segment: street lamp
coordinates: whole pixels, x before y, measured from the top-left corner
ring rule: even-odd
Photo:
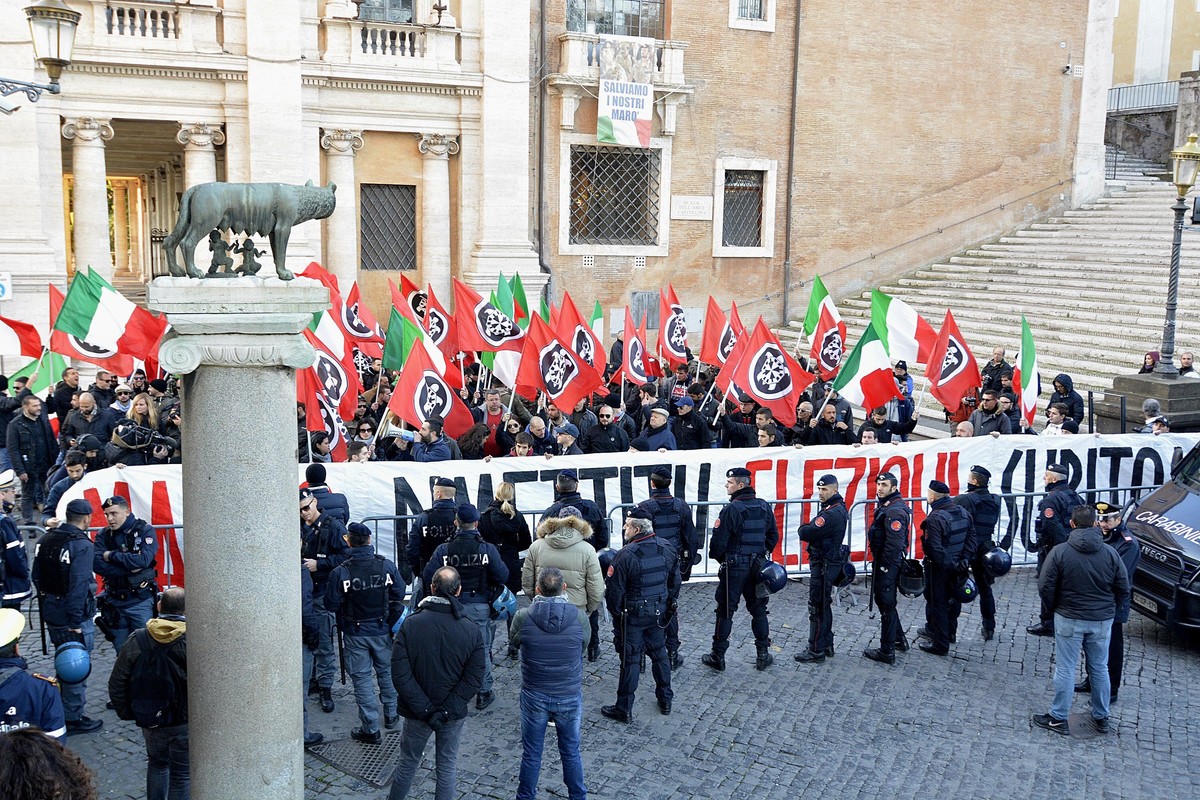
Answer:
[[[46,70],[50,79],[49,85],[0,78],[0,98],[20,92],[24,93],[30,102],[37,102],[44,91],[54,94],[60,93],[59,78],[64,67],[70,63],[76,30],[82,14],[67,7],[62,0],[36,0],[24,10],[29,22],[35,58]]]
[[[1189,134],[1187,143],[1171,152],[1173,163],[1173,182],[1177,190],[1177,201],[1172,207],[1175,215],[1174,228],[1162,345],[1160,349],[1160,360],[1154,371],[1158,375],[1170,379],[1178,378],[1178,370],[1174,363],[1175,334],[1183,223],[1186,210],[1185,197],[1196,181],[1197,171],[1200,167],[1200,147],[1197,134]]]

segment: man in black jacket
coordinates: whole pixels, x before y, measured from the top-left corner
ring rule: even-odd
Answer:
[[[672,419],[672,428],[676,441],[679,450],[693,450],[710,448],[712,434],[708,425],[698,414],[694,413],[695,402],[690,395],[685,395],[674,402],[678,414]]]
[[[477,625],[466,616],[458,599],[462,586],[458,572],[452,567],[443,567],[434,573],[430,586],[430,595],[421,600],[417,610],[401,626],[395,638],[392,661],[392,673],[399,700],[399,712],[405,718],[400,760],[394,773],[388,800],[405,800],[429,738],[436,734],[436,798],[449,798],[455,796],[457,754],[470,698],[477,693],[482,683],[485,667],[485,655],[482,636]]]
[[[810,571],[810,587],[809,602],[810,630],[807,648],[793,657],[797,662],[817,664],[834,655],[832,624],[832,596],[836,580],[841,575],[845,562],[843,543],[849,516],[835,474],[826,474],[817,480],[817,493],[821,503],[820,510],[809,523],[799,527],[800,540],[807,543]]]
[[[319,692],[321,707],[325,713],[330,713],[335,709],[331,691],[337,665],[334,653],[334,618],[325,605],[327,583],[333,570],[349,557],[346,539],[346,528],[336,519],[320,511],[315,494],[307,488],[299,492],[301,550],[302,564],[311,574],[313,582],[313,600],[319,623],[320,642],[315,652],[315,675],[309,687],[310,694]]]
[[[629,445],[629,435],[622,427],[615,422],[615,409],[608,405],[601,405],[597,411],[597,417],[598,423],[584,432],[580,442],[580,446],[584,453],[623,453],[628,451]]]
[[[43,416],[41,399],[29,393],[22,400],[20,413],[16,414],[8,427],[6,440],[8,456],[18,477],[22,481],[21,504],[21,513],[24,524],[36,524],[35,506],[45,500],[44,479],[57,458],[58,446],[48,420]]]

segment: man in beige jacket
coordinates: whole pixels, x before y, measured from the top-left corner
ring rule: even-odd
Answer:
[[[537,538],[530,547],[522,569],[522,586],[526,596],[533,598],[537,573],[544,567],[556,567],[562,572],[567,586],[566,593],[571,603],[588,614],[598,610],[604,603],[605,585],[597,553],[589,541],[592,537],[592,530],[577,507],[567,505],[561,509],[558,516],[543,518],[537,529]],[[590,656],[595,647],[589,653],[589,660],[596,660]]]

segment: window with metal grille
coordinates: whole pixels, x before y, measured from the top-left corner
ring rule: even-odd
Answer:
[[[362,184],[360,196],[360,263],[363,270],[410,270],[417,268],[416,243],[416,187],[411,185]],[[436,224],[448,224],[444,219]]]
[[[657,246],[660,205],[661,152],[656,149],[573,145],[571,149],[570,174],[570,212],[569,227],[570,243],[615,246]]]
[[[414,0],[363,0],[359,6],[359,19],[368,22],[406,23],[413,23],[413,8]]]
[[[761,20],[766,20],[766,0],[737,0],[738,4],[738,19]]]
[[[723,209],[722,242],[724,246],[739,247],[760,247],[762,242],[763,195],[765,172],[754,170],[726,170],[725,175]]]
[[[592,0],[586,4],[581,0],[569,0],[567,12],[568,30],[601,34],[664,39],[667,0]]]

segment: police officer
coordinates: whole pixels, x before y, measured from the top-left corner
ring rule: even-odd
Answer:
[[[424,585],[429,586],[437,569],[449,566],[458,571],[463,586],[459,598],[466,617],[477,623],[482,634],[485,656],[485,672],[476,700],[476,708],[482,710],[488,707],[494,700],[491,650],[495,631],[495,611],[491,604],[503,588],[508,576],[508,569],[495,546],[483,540],[478,528],[480,515],[476,507],[468,502],[458,506],[456,513],[457,534],[450,541],[437,547],[425,568],[423,579]]]
[[[836,475],[826,473],[817,480],[817,494],[821,502],[821,509],[810,522],[801,526],[798,531],[800,540],[807,543],[810,571],[809,602],[810,630],[807,648],[793,657],[797,662],[817,664],[834,655],[832,624],[832,598],[835,582],[842,572],[845,562],[843,542],[849,514],[840,492]]]
[[[135,631],[144,627],[154,614],[154,603],[157,592],[156,556],[158,551],[158,537],[150,525],[131,514],[127,498],[114,495],[103,502],[102,507],[108,526],[97,533],[92,570],[105,580],[105,596],[116,612],[116,623],[112,628],[115,649],[119,651],[128,637]]]
[[[949,497],[950,490],[947,484],[938,480],[931,480],[926,495],[929,506],[927,517],[921,524],[923,549],[925,556],[925,579],[926,625],[919,634],[928,641],[919,642],[919,649],[930,654],[943,656],[949,653],[949,644],[956,640],[957,616],[962,604],[951,605],[952,593],[967,575],[967,553],[972,550],[973,528],[971,519],[966,511]]]
[[[380,744],[382,740],[379,710],[372,678],[373,672],[378,681],[379,693],[384,709],[384,727],[392,730],[399,722],[397,707],[398,696],[391,675],[391,628],[400,617],[405,595],[405,585],[395,564],[377,553],[371,543],[371,531],[367,526],[356,522],[349,525],[345,539],[348,546],[348,558],[330,572],[325,595],[325,609],[336,616],[343,638],[343,650],[346,668],[351,675],[361,726],[351,731],[351,738],[369,744]]]
[[[702,656],[702,663],[719,671],[725,670],[725,654],[728,648],[733,616],[742,597],[751,616],[757,654],[756,669],[765,670],[774,660],[769,648],[771,642],[768,618],[768,598],[758,594],[758,576],[769,554],[777,545],[779,536],[774,515],[771,508],[765,501],[758,499],[751,485],[751,472],[742,466],[727,470],[726,488],[731,500],[722,510],[714,525],[709,547],[709,557],[721,564],[715,596],[717,607],[712,652]]]
[[[1097,514],[1097,523],[1102,533],[1104,543],[1113,548],[1126,568],[1130,582],[1140,559],[1140,545],[1123,523],[1121,508],[1104,502],[1094,504]],[[1123,624],[1119,621],[1123,617],[1128,618],[1128,599],[1125,608],[1118,608],[1112,624],[1108,657],[1108,671],[1110,679],[1110,703],[1117,700],[1123,665]],[[1089,679],[1085,676],[1084,680],[1074,686],[1077,693],[1088,693],[1091,689]]]
[[[896,595],[900,564],[907,550],[912,516],[911,510],[902,498],[898,488],[898,480],[894,473],[884,472],[875,477],[877,504],[867,536],[873,558],[872,579],[873,599],[880,609],[881,629],[880,647],[864,649],[864,657],[881,663],[895,664],[895,650],[907,651],[909,646],[898,616]]]
[[[95,548],[86,531],[92,516],[92,507],[86,500],[79,499],[68,502],[64,521],[41,538],[36,549],[32,572],[32,577],[38,592],[41,613],[55,647],[67,642],[81,642],[89,653],[93,650],[95,628],[93,622],[95,607],[93,594],[95,587],[92,570]],[[84,714],[86,695],[86,680],[73,684],[62,684],[61,691],[66,727],[69,734],[90,733],[102,728],[103,721],[91,719]]]
[[[299,491],[301,555],[302,565],[310,572],[313,582],[313,601],[318,620],[320,640],[314,655],[315,674],[309,686],[309,694],[319,694],[322,711],[330,714],[335,708],[331,691],[337,667],[334,651],[334,615],[325,606],[327,584],[332,571],[348,557],[348,547],[345,539],[346,529],[339,520],[320,511],[315,494],[308,488]]]
[[[29,565],[24,540],[10,516],[15,506],[16,474],[11,468],[0,472],[0,607],[19,610],[22,603],[32,595],[32,589],[29,574]]]
[[[969,469],[967,492],[954,498],[954,502],[962,507],[971,519],[974,531],[974,552],[968,552],[970,567],[977,589],[977,604],[981,613],[983,641],[989,641],[994,637],[996,606],[992,585],[995,579],[985,567],[984,556],[995,547],[994,534],[999,519],[1001,506],[999,497],[989,492],[988,485],[992,473],[984,467],[976,464]]]
[[[656,538],[674,548],[677,554],[681,580],[686,581],[690,579],[692,567],[699,559],[699,535],[695,527],[692,510],[685,501],[672,495],[670,489],[672,477],[670,467],[658,466],[653,469],[650,478],[651,490],[649,499],[640,504],[637,508],[647,513],[652,523]],[[680,648],[678,616],[672,613],[668,619],[665,633],[666,645],[672,669],[679,669],[685,660],[678,652]]]
[[[1047,492],[1038,505],[1038,515],[1034,524],[1034,529],[1037,536],[1037,572],[1039,576],[1043,565],[1052,548],[1067,541],[1070,531],[1069,521],[1073,509],[1086,503],[1066,482],[1069,474],[1067,466],[1060,464],[1048,464],[1044,477]],[[1054,636],[1053,611],[1042,601],[1039,622],[1026,629],[1031,634],[1041,636]]]
[[[24,728],[38,727],[47,735],[59,740],[66,732],[63,705],[57,682],[54,678],[26,672],[27,663],[19,654],[19,638],[25,623],[24,616],[15,608],[0,609],[0,735]]]
[[[457,531],[455,524],[456,502],[456,489],[453,479],[439,476],[434,482],[432,491],[433,501],[431,508],[424,510],[417,518],[409,535],[406,546],[407,565],[413,577],[420,578],[429,560],[438,546],[453,539]],[[412,598],[413,609],[424,594],[422,586],[417,585]]]
[[[678,595],[681,583],[676,548],[655,535],[655,529],[647,511],[637,508],[627,516],[623,529],[624,546],[618,551],[610,568],[606,589],[606,604],[613,620],[615,644],[621,657],[621,665],[616,704],[601,707],[602,716],[627,724],[632,721],[632,708],[640,674],[643,653],[649,653],[659,711],[668,716],[672,707],[671,667],[665,635],[668,618],[676,616]]]
[[[579,477],[575,469],[565,469],[557,475],[555,485],[555,502],[548,507],[542,515],[543,519],[556,518],[564,507],[573,506],[581,512],[582,519],[590,525],[593,533],[590,543],[597,552],[609,548],[610,536],[607,517],[602,509],[593,501],[582,498],[578,490]],[[588,650],[588,661],[596,661],[600,651],[599,619],[597,610],[589,616],[591,635]]]

